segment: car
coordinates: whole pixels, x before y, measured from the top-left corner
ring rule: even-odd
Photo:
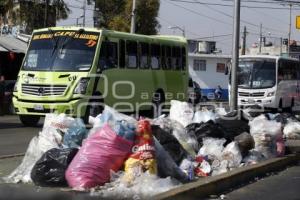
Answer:
[[[188,91],[189,98],[188,102],[194,104],[194,105],[199,103],[201,99],[201,89],[198,83],[197,83],[190,78],[189,80],[189,84]]]

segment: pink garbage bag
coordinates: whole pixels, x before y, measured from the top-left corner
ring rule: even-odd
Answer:
[[[124,162],[127,158],[130,152],[133,145],[133,142],[127,140],[116,134],[107,123],[103,128],[86,139],[79,151],[70,164],[66,172],[66,179],[70,187],[77,189],[86,189],[94,187],[99,185],[103,185],[110,181],[110,170],[117,172],[122,166]]]

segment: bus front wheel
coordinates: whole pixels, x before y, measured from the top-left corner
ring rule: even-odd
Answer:
[[[26,115],[19,115],[20,120],[24,126],[33,127],[37,126],[38,123],[40,119],[40,116]]]

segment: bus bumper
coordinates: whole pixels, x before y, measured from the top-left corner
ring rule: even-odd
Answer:
[[[238,103],[239,107],[244,108],[255,106],[258,106],[262,108],[276,108],[278,107],[276,101],[275,97],[264,97],[266,98],[261,99],[263,98],[258,99],[252,98],[245,99],[247,98],[239,98]]]
[[[68,102],[50,102],[52,103],[33,101],[31,102],[20,100],[15,97],[13,97],[13,102],[16,114],[23,115],[35,115],[44,116],[48,113],[64,113],[70,116],[77,117],[83,117],[85,113],[88,100],[84,99],[77,99],[71,100]]]

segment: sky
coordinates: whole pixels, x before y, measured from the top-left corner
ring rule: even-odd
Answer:
[[[175,35],[182,35],[182,31],[178,29],[169,29],[173,26],[177,26],[185,30],[187,39],[211,40],[217,42],[217,48],[222,50],[223,54],[231,54],[232,44],[233,22],[233,6],[223,6],[226,5],[233,5],[233,0],[160,0],[160,7],[158,19],[161,25],[159,32],[160,34]],[[262,24],[262,33],[266,40],[278,45],[281,37],[288,38],[289,22],[289,6],[278,3],[273,0],[242,0],[241,5],[246,7],[241,7],[241,31],[247,26],[247,48],[253,44],[258,42],[260,30],[260,24]],[[57,25],[76,25],[76,18],[81,16],[83,11],[79,8],[82,4],[83,0],[66,0],[72,12],[67,20],[60,21]],[[295,27],[296,16],[300,14],[300,0],[298,5],[292,6],[291,39],[300,40],[300,32]],[[93,26],[92,14],[93,6],[87,6],[86,21],[87,26]],[[266,7],[264,8],[256,8],[258,7]],[[83,20],[79,19],[80,23]]]

